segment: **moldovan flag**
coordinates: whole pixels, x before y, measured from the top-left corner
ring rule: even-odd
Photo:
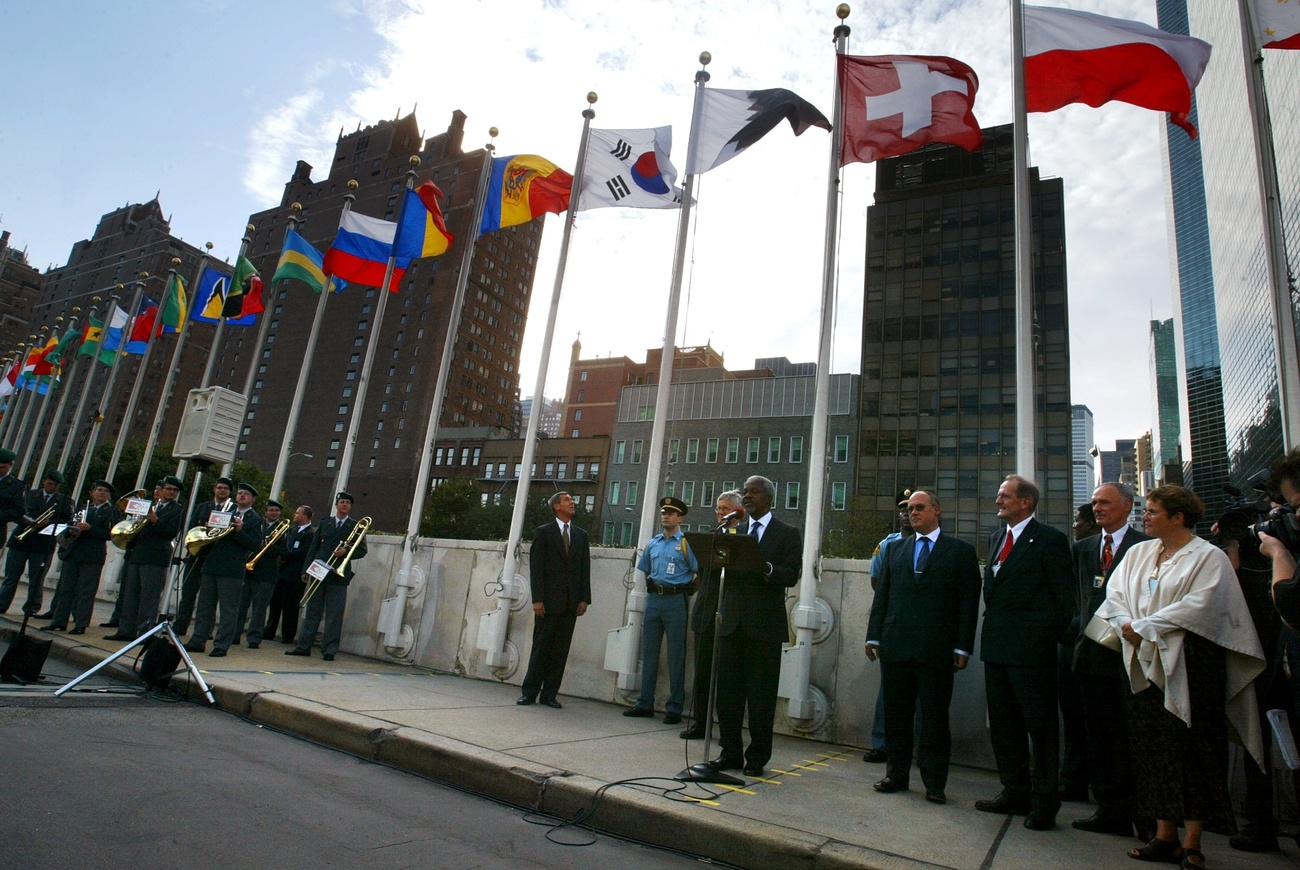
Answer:
[[[438,201],[443,195],[440,189],[431,181],[426,181],[415,190],[407,189],[394,241],[395,256],[401,261],[438,256],[446,252],[455,238],[448,231]]]
[[[1252,0],[1255,26],[1260,44],[1263,48],[1300,50],[1300,0]]]
[[[837,59],[840,92],[843,108],[841,165],[857,162],[868,162],[908,153],[931,142],[954,144],[969,151],[977,149],[983,141],[980,127],[972,112],[979,78],[969,66],[951,58],[927,56],[888,56],[866,57],[839,55]]]
[[[1193,91],[1207,66],[1212,46],[1197,38],[1165,32],[1143,23],[1106,17],[1087,12],[1024,5],[1025,85],[1028,112],[1050,112],[1074,102],[1096,107],[1113,100],[1171,114],[1170,120],[1194,137],[1198,134],[1188,118]]]
[[[526,223],[545,213],[564,213],[568,208],[573,179],[571,175],[548,160],[536,155],[514,155],[493,159],[490,179],[485,194],[485,205],[479,234],[494,232],[500,229]]]
[[[335,241],[322,258],[324,275],[334,275],[355,283],[378,288],[383,282],[388,260],[393,254],[393,241],[397,227],[396,223],[362,215],[352,210],[343,213]],[[395,264],[390,285],[393,289],[398,285],[403,274],[405,264]]]

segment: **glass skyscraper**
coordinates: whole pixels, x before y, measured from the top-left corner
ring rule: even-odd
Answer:
[[[1165,468],[1179,458],[1180,410],[1176,356],[1176,344],[1173,319],[1151,322],[1150,367],[1153,407],[1152,444],[1152,468],[1157,478],[1167,482]]]

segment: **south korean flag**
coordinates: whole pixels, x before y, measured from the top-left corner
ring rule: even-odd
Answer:
[[[669,159],[672,136],[670,125],[656,128],[623,130],[590,130],[578,210],[607,207],[652,208],[680,208],[683,192],[676,184],[677,171]]]

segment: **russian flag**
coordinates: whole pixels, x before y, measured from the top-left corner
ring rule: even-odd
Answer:
[[[1144,108],[1170,113],[1172,121],[1196,137],[1196,131],[1189,119],[1192,94],[1209,61],[1211,46],[1200,39],[1163,31],[1146,24],[1068,9],[1024,6],[1025,88],[1028,112],[1049,112],[1075,102],[1097,107],[1114,99]]]
[[[323,273],[341,278],[347,281],[373,287],[381,287],[389,258],[392,254],[397,223],[369,217],[348,209],[343,215],[335,241],[325,254],[323,261]],[[389,289],[395,292],[409,260],[403,261],[399,259],[395,264]]]

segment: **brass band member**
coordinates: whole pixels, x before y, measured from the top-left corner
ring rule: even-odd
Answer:
[[[115,490],[107,480],[97,480],[92,483],[89,505],[80,520],[69,526],[67,534],[68,542],[60,551],[62,567],[52,608],[51,623],[45,630],[58,631],[67,630],[70,615],[74,624],[69,634],[84,634],[92,617],[95,598],[106,557],[106,546],[111,537],[111,529],[119,517],[114,505]]]
[[[120,593],[121,611],[118,632],[105,638],[112,640],[133,640],[151,628],[157,615],[171,557],[173,540],[180,533],[185,511],[176,501],[183,488],[181,481],[171,474],[161,479],[157,498],[145,517],[145,526],[128,544],[124,577]]]
[[[0,613],[7,611],[15,595],[19,580],[25,569],[28,582],[27,596],[23,611],[26,615],[35,616],[39,613],[43,597],[43,584],[56,544],[54,534],[41,534],[55,524],[65,524],[70,521],[73,511],[70,499],[58,490],[64,481],[63,475],[55,469],[49,469],[44,474],[40,488],[34,489],[27,495],[24,515],[19,521],[19,526],[9,538],[3,582],[0,586]]]
[[[323,614],[325,619],[321,647],[324,660],[333,661],[340,645],[347,588],[353,575],[351,563],[366,556],[368,546],[363,539],[356,548],[342,575],[331,573],[308,603],[296,646],[286,651],[285,655],[308,656]],[[334,516],[322,520],[314,535],[304,561],[309,566],[315,559],[343,558],[346,554],[344,545],[358,521],[350,517],[353,501],[352,494],[341,490],[336,496]],[[303,582],[309,579],[304,573]]]
[[[239,632],[238,609],[246,562],[261,545],[263,520],[252,508],[258,492],[250,483],[240,483],[236,489],[236,507],[231,519],[232,531],[207,545],[192,636],[185,646],[188,652],[203,652],[216,621],[216,632],[210,657],[224,657]]]
[[[296,643],[299,618],[300,602],[305,588],[301,578],[305,568],[305,558],[315,531],[312,525],[313,509],[305,504],[296,509],[293,519],[294,526],[276,545],[268,556],[276,556],[278,563],[278,572],[275,591],[270,604],[263,636],[265,640],[274,639],[279,627],[282,643]]]
[[[11,449],[0,449],[0,539],[7,533],[9,523],[19,521],[25,512],[26,483],[12,473],[16,455]]]
[[[278,560],[273,549],[283,541],[283,536],[267,554],[260,559],[252,571],[245,571],[241,593],[239,613],[239,627],[246,630],[247,647],[251,649],[258,649],[262,640],[268,607],[275,590],[278,573]],[[281,521],[282,505],[274,499],[268,499],[264,514],[263,540],[253,552],[259,552],[274,528]],[[237,633],[235,643],[239,643]]]
[[[178,636],[187,634],[190,626],[201,581],[204,560],[207,554],[205,549],[197,554],[185,554],[183,562],[181,592],[177,615],[173,627]],[[213,512],[231,512],[236,508],[231,496],[235,485],[229,477],[219,477],[213,485],[213,498],[200,503],[195,508],[189,519],[186,531],[206,526]]]

